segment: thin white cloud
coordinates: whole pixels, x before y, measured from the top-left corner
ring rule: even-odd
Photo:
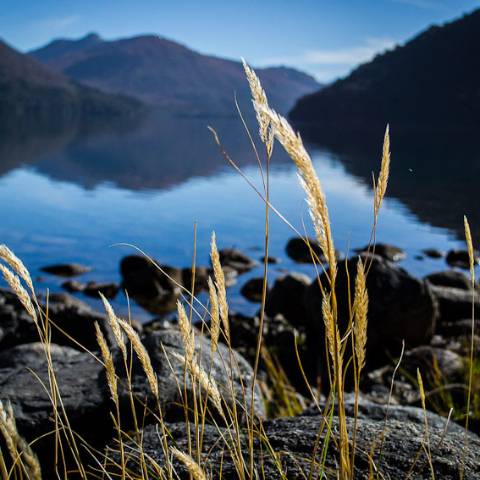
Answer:
[[[64,30],[68,28],[76,23],[80,20],[80,15],[67,15],[69,16],[57,17],[52,17],[39,20],[36,23],[37,26],[43,29],[46,29],[56,31]]]
[[[389,0],[394,3],[399,3],[419,8],[426,9],[441,9],[445,8],[444,2],[440,0]]]

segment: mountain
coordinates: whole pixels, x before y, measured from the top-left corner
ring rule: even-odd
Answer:
[[[289,115],[294,122],[306,124],[320,132],[362,131],[384,129],[386,124],[390,123],[393,131],[464,131],[478,128],[480,121],[480,9],[442,26],[433,26],[406,43],[378,56],[368,63],[361,65],[348,76],[315,93],[301,98]]]
[[[90,87],[82,86],[70,80],[65,76],[46,67],[34,59],[15,50],[0,39],[0,121],[27,120],[49,121],[53,119],[57,122],[74,119],[100,117],[127,116],[135,113],[142,109],[140,101],[123,96],[107,94]]]
[[[46,65],[82,83],[110,92],[132,95],[147,103],[185,114],[194,115],[232,115],[236,113],[233,96],[235,91],[241,108],[250,107],[250,95],[241,63],[201,54],[175,42],[153,35],[148,35],[105,42],[97,34],[90,34],[78,40],[55,40],[44,47],[29,53],[35,58]],[[283,113],[287,112],[302,95],[318,90],[320,85],[309,75],[290,68],[278,67],[257,70],[272,105]]]

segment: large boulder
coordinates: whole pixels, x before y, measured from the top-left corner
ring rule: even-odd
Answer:
[[[263,442],[254,441],[254,475],[259,478],[296,480],[305,479],[313,466],[316,473],[324,465],[323,478],[338,478],[338,442],[330,440],[324,462],[322,458],[325,437],[330,430],[326,427],[320,428],[324,419],[320,414],[310,416],[303,416],[266,421],[262,425]],[[379,478],[394,479],[407,478],[410,473],[416,480],[430,480],[432,476],[428,461],[424,454],[425,430],[423,419],[420,415],[415,415],[407,421],[361,418],[357,420],[355,468],[354,480],[365,480],[371,477],[372,468],[379,472]],[[480,459],[478,455],[480,440],[476,435],[467,434],[468,442],[464,454],[465,434],[462,428],[447,428],[446,420],[429,426],[429,443],[431,454],[431,464],[436,477],[445,480],[453,480],[459,478],[464,458],[464,480],[475,480],[480,470]],[[240,477],[237,467],[238,463],[230,452],[238,450],[226,442],[232,441],[226,429],[206,425],[202,438],[201,464],[213,479],[233,480]],[[142,447],[146,458],[153,459],[161,468],[166,464],[158,428],[151,426],[144,429]],[[189,438],[194,438],[195,431],[192,425],[189,437],[188,428],[184,423],[167,424],[171,442],[182,452],[189,452]],[[126,455],[128,468],[135,472],[141,472],[137,446],[131,441]],[[248,433],[242,432],[239,437],[242,458],[249,458]],[[173,466],[179,478],[188,479],[188,472],[184,464],[173,457]],[[338,418],[333,416],[330,432],[338,433]],[[350,417],[346,420],[350,435],[354,425],[354,419]],[[110,455],[118,459],[119,453],[110,451]],[[271,449],[277,454],[273,457]],[[270,448],[262,448],[266,444]]]
[[[468,276],[464,273],[459,271],[453,270],[447,270],[445,271],[435,272],[423,277],[433,285],[437,286],[450,287],[457,288],[465,290],[471,290],[471,282]]]
[[[402,260],[406,258],[406,252],[402,249],[396,246],[390,244],[380,243],[376,243],[375,245],[367,246],[354,250],[358,253],[362,253],[364,254],[370,252],[381,257],[386,260],[393,262],[397,262]]]
[[[367,341],[367,369],[382,365],[390,358],[399,354],[403,340],[408,348],[429,343],[435,330],[437,314],[437,306],[428,283],[412,276],[404,270],[377,256],[362,256],[368,271],[366,283],[369,297]],[[316,347],[318,352],[324,343],[324,324],[322,314],[322,294],[317,280],[314,280],[306,293],[306,305],[309,331],[313,332],[306,337],[312,341],[311,352]],[[350,278],[351,293],[353,291],[358,259],[353,258],[347,261],[348,276],[344,264],[339,264],[336,282],[336,293],[338,309],[338,316],[341,330],[345,331],[349,316],[349,299],[348,278]],[[324,286],[328,285],[327,274],[322,274],[321,281]],[[321,360],[325,360],[323,351]]]
[[[480,312],[480,296],[478,293],[463,289],[464,288],[456,288],[440,286],[432,286],[431,290],[438,304],[439,315],[438,322],[440,326],[446,323],[453,322],[457,320],[461,320],[472,316],[472,301],[474,306],[474,314],[476,318],[479,318]]]
[[[189,374],[184,388],[184,363],[177,357],[185,354],[183,345],[182,336],[178,328],[167,327],[159,328],[146,335],[143,340],[144,345],[151,359],[153,369],[158,379],[160,401],[165,418],[177,420],[185,417],[180,392],[184,393],[186,388],[187,396],[191,402],[194,394],[199,395],[199,388],[194,389]],[[195,336],[195,349],[197,361],[200,366],[215,382],[226,406],[232,410],[235,401],[240,411],[244,405],[250,405],[252,389],[253,371],[248,362],[238,353],[219,343],[217,352],[212,356],[210,340],[198,332]],[[146,404],[155,407],[156,403],[144,371],[135,356],[133,364],[132,386],[134,395],[141,404]],[[265,414],[263,399],[260,389],[256,387],[254,391],[254,406],[256,414],[262,418]],[[128,406],[130,401],[128,389],[121,388],[120,393],[121,400]],[[118,374],[124,375],[123,363],[118,352],[116,360]],[[211,407],[212,413],[216,410]]]
[[[240,274],[248,271],[252,269],[257,266],[257,262],[242,252],[236,249],[232,248],[227,248],[219,251],[219,256],[222,267],[229,267],[235,270]]]
[[[163,265],[159,268],[150,260],[144,256],[136,255],[130,255],[122,259],[120,266],[120,270],[122,277],[122,286],[137,303],[147,310],[153,313],[162,313],[170,311],[174,309],[178,298],[181,292],[180,284],[182,286],[183,279],[182,270],[171,266]]]

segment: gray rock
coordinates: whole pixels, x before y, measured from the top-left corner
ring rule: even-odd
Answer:
[[[273,317],[278,314],[282,314],[292,325],[296,326],[301,325],[305,326],[306,315],[305,304],[305,294],[312,280],[308,276],[301,273],[292,272],[284,276],[277,278],[272,288],[268,293],[266,305],[266,311],[268,315]]]
[[[471,283],[469,277],[462,272],[457,271],[453,270],[446,270],[448,271],[435,272],[423,277],[433,285],[440,286],[457,288],[465,290],[471,290]]]
[[[475,307],[475,315],[477,319],[480,314],[480,295],[475,292],[472,296],[472,291],[468,291],[463,289],[439,286],[431,286],[431,290],[437,302],[439,313],[438,323],[441,328],[442,324],[471,317],[472,313],[472,299]]]
[[[62,288],[71,293],[81,292],[85,289],[85,285],[75,280],[67,280],[61,284]]]
[[[184,412],[179,392],[179,384],[183,386],[184,370],[184,364],[174,354],[184,355],[184,350],[181,334],[177,328],[159,329],[144,337],[143,342],[150,356],[153,368],[158,378],[161,404],[166,418],[184,418]],[[196,356],[200,365],[206,373],[210,373],[216,383],[224,401],[229,407],[233,408],[232,383],[237,401],[243,398],[244,390],[248,404],[250,405],[253,370],[246,360],[238,353],[228,351],[227,347],[219,343],[217,352],[212,359],[210,341],[198,332],[195,337],[195,346]],[[154,399],[144,371],[135,356],[133,371],[133,392],[139,401],[149,404],[154,403]],[[255,410],[258,416],[263,417],[265,413],[261,391],[257,386],[255,392]],[[120,394],[122,400],[128,405],[130,400],[128,393],[125,389],[121,389]],[[192,399],[193,389],[188,376],[186,385],[188,398]],[[125,374],[119,354],[117,354],[117,373]],[[234,367],[230,370],[230,360]],[[210,409],[214,413],[214,407]]]
[[[381,243],[376,243],[375,246],[366,246],[362,248],[354,250],[358,253],[365,253],[369,252],[385,259],[392,262],[397,262],[402,260],[406,258],[406,252],[402,249],[393,245]]]
[[[41,268],[40,270],[47,273],[58,276],[64,277],[68,277],[77,276],[91,271],[91,268],[86,266],[74,263],[69,263],[65,264],[58,264],[46,266]]]
[[[402,339],[408,348],[429,343],[435,330],[437,311],[436,303],[428,283],[412,276],[404,270],[377,256],[363,257],[368,269],[367,284],[369,300],[367,343],[367,368],[374,368],[383,364],[390,359],[386,352],[394,356],[399,355]],[[323,342],[318,340],[324,338],[322,311],[322,296],[317,280],[313,281],[306,294],[306,303],[308,323],[312,332],[306,337],[312,339],[312,355],[316,344],[317,352]],[[339,317],[343,330],[346,326],[344,321],[349,318],[348,309],[348,284],[346,271],[343,265],[339,265],[336,283],[336,291]],[[347,264],[352,286],[356,275],[357,259],[350,259]],[[321,278],[323,285],[328,285],[325,273]],[[319,358],[324,359],[324,351]]]
[[[405,479],[413,467],[413,478],[419,480],[432,478],[427,459],[422,453],[425,435],[423,422],[388,420],[385,430],[384,422],[360,417],[358,421],[356,439],[355,480],[365,480],[371,477],[369,456],[373,454],[373,462],[384,479]],[[317,451],[315,458],[317,465],[321,464],[322,447],[325,437],[326,427],[319,433],[322,417],[317,415],[285,418],[264,422],[262,426],[269,446],[276,452],[281,452],[274,461],[267,448],[262,448],[256,439],[254,446],[254,456],[255,473],[259,478],[299,480],[305,478],[312,466],[312,454]],[[428,428],[433,470],[437,479],[451,480],[459,478],[464,441],[463,430],[451,429],[445,434],[443,426],[432,425]],[[204,432],[202,459],[206,464],[205,470],[213,473],[212,478],[230,480],[240,478],[234,462],[222,438],[230,438],[225,430],[207,426]],[[480,438],[470,434],[465,456],[464,479],[469,480],[477,479],[480,469],[480,459],[477,453],[480,446]],[[147,456],[152,457],[161,467],[165,464],[158,430],[152,426],[145,429],[143,437],[143,448]],[[188,451],[186,424],[179,423],[167,425],[172,441],[179,450]],[[326,458],[323,478],[333,479],[337,477],[338,452],[335,441],[331,441]],[[174,460],[174,467],[180,479],[188,479],[188,473],[180,461]],[[239,437],[244,458],[248,458],[248,436],[244,433]],[[135,471],[139,471],[138,456],[129,453],[128,467]],[[332,435],[338,435],[338,417],[332,417]],[[349,418],[347,424],[350,432],[353,428],[353,419]],[[314,478],[319,478],[318,466],[314,471]],[[380,438],[384,437],[380,456]],[[277,468],[280,461],[282,473]]]

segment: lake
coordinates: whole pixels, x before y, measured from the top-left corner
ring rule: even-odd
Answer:
[[[197,230],[197,265],[207,265],[211,230],[216,230],[219,247],[237,247],[258,261],[262,256],[264,232],[264,207],[261,200],[240,174],[233,170],[219,152],[206,125],[215,127],[228,151],[247,176],[260,188],[261,178],[251,147],[239,119],[170,117],[155,114],[133,127],[128,125],[38,132],[28,129],[3,131],[0,138],[0,239],[22,258],[34,276],[39,291],[59,292],[64,279],[41,273],[40,268],[51,263],[77,262],[94,268],[78,280],[120,281],[119,264],[122,257],[136,252],[133,247],[119,244],[133,244],[164,264],[183,267],[191,264],[194,248],[194,226]],[[430,139],[398,142],[392,127],[392,175],[377,232],[377,241],[392,243],[406,250],[407,258],[400,264],[416,276],[447,268],[444,261],[418,257],[424,248],[462,248],[463,213],[469,214],[475,239],[479,231],[480,217],[476,210],[479,172],[479,154],[473,149],[460,147],[458,140]],[[372,223],[371,171],[379,171],[382,131],[370,138],[351,143],[347,139],[307,145],[326,193],[337,249],[347,252],[368,242]],[[298,231],[311,231],[306,204],[292,163],[277,144],[271,166],[271,201]],[[312,266],[294,264],[285,254],[286,241],[296,233],[273,213],[270,228],[271,254],[282,261],[270,267],[271,277],[293,270],[313,275]],[[240,297],[239,290],[246,279],[262,275],[260,266],[242,277],[230,291],[231,309],[253,314],[259,307]],[[127,299],[121,292],[112,303],[122,315],[127,311]],[[133,304],[133,316],[142,320],[152,316]],[[100,302],[79,294],[79,298],[99,309]],[[255,123],[252,118],[249,122],[257,139]]]

